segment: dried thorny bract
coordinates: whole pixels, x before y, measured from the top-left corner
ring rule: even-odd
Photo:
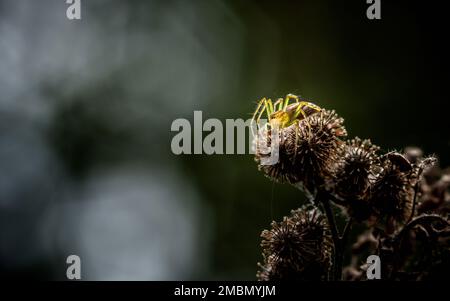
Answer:
[[[264,106],[272,113],[268,116],[274,118],[267,127],[260,129],[255,140],[256,153],[255,158],[261,171],[272,180],[292,184],[304,191],[314,202],[310,205],[313,209],[301,209],[293,211],[290,217],[285,217],[281,223],[273,222],[271,230],[262,231],[262,244],[264,260],[257,275],[260,280],[288,279],[293,280],[332,279],[365,280],[366,260],[368,255],[377,255],[381,258],[383,279],[433,279],[450,269],[450,169],[442,170],[435,166],[437,160],[434,156],[424,157],[422,150],[416,147],[406,147],[404,153],[394,151],[381,155],[379,147],[372,144],[370,140],[357,138],[343,142],[347,133],[343,125],[343,120],[335,112],[319,108],[313,104],[304,102],[290,106],[286,105],[273,113],[269,102]],[[351,226],[354,220],[366,228],[352,247],[352,259],[349,265],[343,269],[345,246]],[[279,160],[272,165],[265,165],[261,162],[271,155],[272,135],[279,141]],[[340,231],[334,215],[333,204],[344,210],[347,225]],[[299,115],[292,115],[294,107],[301,111]],[[324,209],[324,215],[320,214],[319,208]]]
[[[261,235],[263,239],[261,245],[263,249],[264,263],[259,265],[261,270],[257,273],[258,280],[280,280],[284,279],[307,280],[319,280],[327,278],[332,252],[332,247],[331,236],[326,222],[320,212],[316,209],[309,209],[303,208],[292,211],[290,217],[284,217],[283,222],[272,222],[271,226],[271,230],[264,230]]]
[[[255,158],[261,171],[270,178],[277,181],[298,185],[306,189],[309,193],[313,194],[315,189],[325,183],[325,179],[333,174],[333,169],[340,156],[343,145],[341,138],[346,137],[346,131],[343,125],[343,119],[338,116],[334,111],[322,110],[322,111],[311,115],[295,124],[288,127],[279,129],[279,159],[277,163],[272,165],[262,165],[261,160],[271,155],[267,150],[271,148],[271,129],[262,129],[255,138],[256,150]]]

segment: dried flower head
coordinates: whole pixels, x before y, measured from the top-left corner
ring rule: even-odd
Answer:
[[[362,199],[366,194],[370,184],[370,178],[374,173],[374,169],[379,160],[377,152],[380,148],[372,144],[370,140],[362,140],[357,137],[355,139],[347,141],[347,142],[344,148],[343,158],[337,166],[334,178],[335,184],[335,191],[341,198]]]
[[[287,149],[288,144],[286,142],[288,131],[289,128],[282,130],[278,132],[278,141],[281,141],[278,145],[278,163],[272,164],[264,165],[263,160],[267,160],[272,154],[272,133],[270,129],[267,128],[263,128],[258,131],[258,136],[254,139],[255,149],[255,160],[258,164],[258,169],[264,173],[269,178],[278,182],[294,184],[301,180],[292,163],[290,155]]]
[[[412,167],[408,160],[401,154],[396,152],[385,155],[382,165],[382,170],[376,177],[371,186],[371,193],[369,201],[376,212],[379,218],[386,218],[388,222],[399,221],[404,221],[411,213],[413,197],[413,188],[410,179],[410,172],[412,171]]]
[[[346,131],[343,125],[343,118],[339,117],[334,111],[323,110],[320,112],[309,116],[298,123],[282,129],[280,131],[279,159],[278,163],[271,165],[262,165],[261,160],[271,155],[266,150],[270,149],[271,143],[270,130],[261,130],[255,140],[256,146],[256,152],[255,159],[258,163],[259,170],[272,179],[282,182],[287,182],[291,184],[299,184],[309,192],[313,192],[314,188],[324,184],[324,179],[332,174],[332,170],[341,153],[343,143],[340,139],[346,136]]]
[[[309,210],[305,208],[291,211],[291,217],[284,217],[283,222],[272,222],[271,226],[271,230],[264,230],[261,235],[263,239],[261,245],[263,249],[264,264],[258,264],[261,270],[257,274],[258,280],[303,279],[324,279],[327,277],[332,253],[332,245],[331,236],[326,221],[317,209]]]

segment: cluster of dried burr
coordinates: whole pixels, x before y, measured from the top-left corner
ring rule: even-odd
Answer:
[[[258,280],[362,280],[366,279],[365,262],[368,255],[379,255],[381,262],[382,279],[398,279],[419,280],[439,278],[450,266],[450,228],[449,223],[450,201],[450,170],[442,170],[438,167],[434,156],[424,157],[420,149],[413,147],[406,148],[403,152],[391,152],[380,155],[380,148],[372,144],[370,140],[355,139],[345,140],[347,135],[342,119],[333,111],[323,110],[300,121],[298,129],[294,124],[280,130],[279,162],[272,165],[262,165],[261,160],[270,154],[257,151],[270,146],[270,128],[260,130],[255,140],[255,157],[259,170],[272,180],[294,185],[304,191],[310,200],[309,204],[293,211],[280,222],[272,222],[271,229],[262,231],[263,262],[259,263]],[[344,220],[345,228],[340,234],[335,212],[340,213],[340,219]],[[355,241],[353,246],[346,244],[350,238]],[[359,235],[350,231],[353,224],[353,230],[360,230]],[[343,268],[344,259],[350,264]]]

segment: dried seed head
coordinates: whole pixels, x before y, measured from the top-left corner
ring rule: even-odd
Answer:
[[[404,159],[410,164],[412,172],[411,173],[411,177],[413,181],[419,181],[431,168],[435,166],[437,162],[437,158],[432,155],[427,157],[423,157],[423,152],[420,148],[416,147],[406,147],[404,153]]]
[[[287,145],[286,141],[288,130],[284,129],[278,132],[278,161],[274,164],[264,165],[263,160],[268,160],[272,154],[272,133],[270,129],[263,128],[258,131],[258,135],[256,136],[254,141],[255,149],[255,160],[258,164],[258,169],[264,173],[269,178],[278,182],[294,184],[300,181],[300,178],[291,161],[290,155],[286,149]]]
[[[416,173],[416,176],[417,180],[420,180],[424,173],[429,171],[431,169],[437,165],[438,159],[433,155],[426,157],[419,160],[414,165]]]
[[[285,217],[281,223],[273,222],[271,230],[264,230],[261,235],[263,239],[261,245],[263,249],[264,264],[258,264],[260,270],[257,274],[258,280],[270,280],[293,279],[299,280],[314,279],[324,279],[327,277],[332,253],[332,245],[331,236],[326,221],[317,209],[308,210],[304,209],[293,210],[290,217]]]
[[[270,131],[262,131],[255,140],[256,146],[256,153],[255,158],[258,163],[258,167],[264,174],[273,179],[279,181],[294,184],[299,184],[309,192],[314,192],[314,188],[323,184],[325,178],[331,175],[334,165],[338,159],[342,149],[342,141],[339,139],[346,136],[346,131],[343,125],[343,120],[333,111],[324,110],[320,112],[309,116],[298,123],[298,128],[295,124],[280,130],[279,160],[277,164],[271,165],[262,165],[261,160],[271,154],[264,155],[271,144]],[[264,152],[258,151],[263,149],[266,150]]]
[[[370,177],[373,176],[375,165],[380,161],[377,152],[380,148],[372,144],[370,140],[362,140],[357,137],[356,138],[347,142],[344,148],[343,158],[337,166],[334,178],[335,184],[335,191],[337,195],[343,198],[362,199],[366,194],[370,184]]]
[[[419,191],[421,192],[422,188],[424,188],[429,185],[433,185],[429,181],[430,179],[426,177],[432,173],[438,171],[437,175],[439,180],[440,174],[439,168],[436,168],[437,158],[433,156],[422,158],[417,158],[412,165],[412,169],[410,175],[411,185],[415,186],[417,183],[421,189]],[[421,180],[424,179],[424,181]],[[435,181],[432,182],[435,183]]]
[[[377,213],[379,218],[386,218],[386,220],[390,222],[395,221],[404,221],[411,213],[413,194],[413,188],[410,179],[410,169],[405,162],[410,162],[400,154],[396,153],[391,153],[391,155],[385,156],[382,166],[382,170],[376,177],[371,186],[371,193],[369,201],[371,205]]]

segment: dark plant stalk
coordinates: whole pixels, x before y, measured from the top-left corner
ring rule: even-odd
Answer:
[[[318,203],[321,203],[325,212],[331,232],[334,245],[333,261],[332,268],[333,266],[332,280],[337,280],[341,279],[342,269],[342,256],[343,252],[339,235],[333,212],[331,206],[327,193],[319,191],[317,195],[317,199]]]
[[[330,199],[328,193],[321,191],[317,195],[317,202],[322,204],[325,213],[330,227],[331,232],[334,245],[333,264],[333,275],[332,280],[342,280],[342,273],[344,252],[344,248],[346,244],[353,220],[352,217],[348,220],[343,231],[342,237],[339,235],[338,228],[335,220],[334,213],[331,207]]]
[[[417,201],[417,197],[419,186],[419,181],[415,184],[414,189],[414,194],[412,208],[410,216],[406,224],[407,224],[412,221],[413,218],[415,213],[415,209]]]
[[[350,231],[352,227],[353,222],[353,218],[349,218],[346,223],[343,233],[339,240],[341,250],[340,257],[340,266],[338,266],[339,270],[339,280],[343,280],[342,277],[342,272],[344,255],[344,251],[347,244]]]

